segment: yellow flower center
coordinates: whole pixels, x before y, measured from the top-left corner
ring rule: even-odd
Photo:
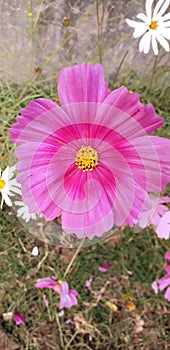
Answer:
[[[94,167],[98,165],[98,154],[92,147],[88,146],[81,146],[80,150],[76,153],[76,156],[75,161],[78,168],[83,170],[83,172],[88,171],[92,171]]]
[[[6,183],[4,180],[0,179],[0,189],[3,189],[5,187]]]
[[[155,30],[158,26],[157,22],[155,21],[151,21],[151,22],[149,26],[150,29]]]
[[[58,292],[59,292],[61,288],[60,284],[56,284],[56,286],[55,287]]]

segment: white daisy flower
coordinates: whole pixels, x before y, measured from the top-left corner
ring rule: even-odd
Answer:
[[[29,209],[27,205],[24,202],[20,201],[15,201],[14,203],[15,205],[20,207],[21,208],[17,209],[17,217],[21,217],[27,224],[31,219],[36,220],[36,213],[29,213]]]
[[[158,42],[164,49],[167,53],[170,49],[168,41],[166,39],[170,40],[170,12],[164,14],[168,8],[170,4],[170,0],[159,0],[155,5],[155,7],[152,11],[152,7],[154,0],[146,0],[145,7],[146,11],[146,15],[140,12],[136,17],[140,19],[143,22],[139,22],[128,19],[126,19],[127,24],[134,29],[133,37],[136,38],[142,37],[139,43],[139,51],[145,54],[149,53],[150,48],[150,44],[152,44],[153,51],[155,55],[158,55]]]
[[[14,178],[14,173],[16,169],[15,166],[9,167],[9,166],[1,173],[1,167],[0,170],[0,192],[2,197],[1,202],[1,209],[2,209],[4,201],[8,206],[12,206],[12,203],[9,197],[14,195],[16,193],[20,195],[21,195],[21,185],[17,182],[15,176]]]

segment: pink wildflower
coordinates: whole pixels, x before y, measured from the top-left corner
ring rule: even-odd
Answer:
[[[106,262],[104,262],[103,266],[102,266],[97,269],[101,272],[106,272],[108,269],[108,263]]]
[[[60,295],[60,302],[59,307],[60,309],[65,308],[70,308],[77,305],[77,298],[76,298],[78,294],[77,291],[73,290],[69,290],[69,288],[67,282],[63,281],[58,281],[56,277],[52,276],[52,277],[41,278],[36,281],[35,286],[37,288],[46,288],[53,289],[56,293]],[[44,300],[44,302],[47,308],[48,307],[46,302]]]
[[[74,233],[81,239],[85,234],[91,240],[95,235],[99,236],[111,229],[114,225],[121,226],[127,223],[132,227],[138,219],[146,203],[151,204],[146,192],[160,192],[170,180],[170,168],[169,164],[170,140],[146,134],[155,130],[163,124],[163,120],[157,115],[151,103],[145,106],[141,103],[139,94],[128,92],[126,88],[122,87],[110,92],[104,79],[102,66],[99,64],[92,66],[88,63],[62,69],[58,79],[58,93],[62,108],[49,100],[41,98],[30,102],[28,106],[20,111],[21,115],[17,117],[17,123],[10,128],[11,140],[19,145],[15,152],[18,159],[17,169],[18,173],[17,179],[21,183],[23,200],[28,205],[30,213],[37,212],[44,215],[47,221],[62,215],[62,229],[69,234]]]
[[[19,325],[24,322],[24,320],[23,316],[19,313],[17,313],[15,312],[13,316],[14,320],[17,326],[18,325]]]

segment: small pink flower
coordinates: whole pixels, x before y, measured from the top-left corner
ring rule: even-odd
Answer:
[[[85,285],[86,287],[90,287],[90,286],[92,282],[92,276],[90,279],[85,281]]]
[[[77,305],[77,298],[76,298],[78,294],[75,290],[69,290],[69,288],[67,282],[63,281],[64,282],[58,281],[59,280],[55,277],[53,276],[51,277],[41,278],[36,281],[35,286],[37,288],[44,288],[53,289],[56,293],[60,295],[60,302],[59,307],[60,309],[65,308],[70,308]],[[44,302],[47,308],[47,301],[44,300]]]
[[[106,262],[104,262],[103,266],[102,266],[97,269],[101,272],[106,272],[108,269],[108,263]]]
[[[17,313],[15,312],[13,316],[14,320],[17,326],[18,325],[19,325],[23,323],[24,321],[24,320],[23,316],[19,313]]]
[[[60,297],[60,301],[59,308],[61,309],[66,308],[68,309],[72,307],[72,306],[76,306],[78,302],[77,303],[77,298],[76,298],[78,295],[77,291],[73,290],[69,290],[69,288],[67,282],[63,281],[62,283],[61,281]]]

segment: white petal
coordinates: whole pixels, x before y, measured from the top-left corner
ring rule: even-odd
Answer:
[[[1,206],[0,206],[2,210],[4,201],[3,196],[1,199]]]
[[[38,247],[36,246],[34,246],[31,253],[32,256],[38,256],[39,251],[38,253]]]
[[[166,28],[158,28],[157,31],[157,33],[161,35],[167,39],[169,39],[170,41],[170,29]]]
[[[3,171],[2,175],[1,179],[2,177],[2,181],[3,180],[6,182],[8,182],[9,176],[9,166]]]
[[[25,216],[25,207],[20,207],[17,211],[18,215],[21,216]]]
[[[152,16],[152,6],[153,0],[146,0],[145,7],[146,11],[146,15],[149,20],[151,20]]]
[[[158,55],[158,45],[156,40],[155,35],[152,35],[152,47],[155,55]]]
[[[137,26],[134,31],[133,36],[134,38],[138,38],[144,34],[147,30],[148,29],[146,25],[143,23],[141,24],[139,25],[141,26]]]
[[[4,197],[4,200],[7,205],[11,207],[12,205],[11,201],[7,194],[6,194],[2,197]]]
[[[136,17],[140,19],[146,23],[148,22],[148,20],[146,16],[142,13],[139,13]]]
[[[134,28],[139,25],[141,25],[141,23],[139,22],[128,19],[126,19],[127,24],[131,27]]]
[[[153,13],[153,17],[155,17],[157,14],[160,8],[165,0],[159,0],[154,9]]]
[[[170,13],[168,13],[166,14],[159,19],[160,22],[166,21],[170,19]],[[161,24],[162,26],[162,23]]]
[[[162,16],[167,9],[168,9],[170,2],[169,0],[165,0],[165,1],[162,7],[158,13],[157,12],[157,17],[158,17]]]
[[[139,51],[142,52],[147,53],[147,50],[149,53],[150,42],[151,38],[151,34],[150,31],[146,33],[145,33],[143,37],[141,39],[139,43]]]
[[[16,172],[16,166],[11,166],[13,167],[9,167],[9,179],[11,179],[14,175],[15,170]]]
[[[158,41],[162,46],[164,49],[164,50],[168,52],[169,50],[169,44],[165,38],[164,40],[164,37],[158,33],[157,32],[156,37]]]
[[[167,28],[167,29],[170,33],[170,21],[165,21],[167,22],[162,22],[160,28]]]

